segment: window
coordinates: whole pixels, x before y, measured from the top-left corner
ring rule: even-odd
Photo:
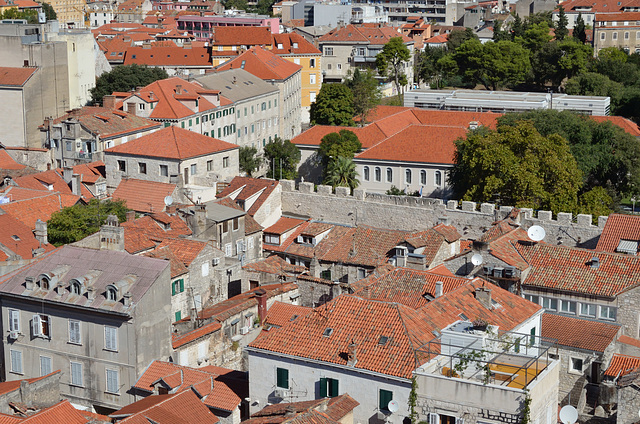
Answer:
[[[618,33],[617,32],[613,32],[612,34],[612,38],[613,40],[617,40],[618,36]]]
[[[199,123],[199,117],[196,117],[195,122],[197,126]]]
[[[543,297],[541,298],[542,302],[542,306],[546,309],[555,311],[556,309],[557,311],[557,300],[555,299]]]
[[[40,337],[50,338],[50,317],[46,315],[37,314],[33,315],[32,324],[32,328],[33,336]]]
[[[266,102],[262,102],[261,105],[261,111],[265,111],[267,107],[266,104],[267,106]]]
[[[76,295],[80,295],[81,293],[81,286],[79,282],[75,281],[70,284],[70,293]]]
[[[20,330],[20,312],[17,310],[9,309],[9,327],[10,331],[15,331],[19,332]]]
[[[329,378],[320,378],[320,397],[334,397],[339,395],[339,382],[337,379]]]
[[[140,162],[138,163],[139,167],[139,173],[142,174],[147,174],[147,170],[146,163],[142,162]]]
[[[71,385],[83,387],[82,368],[82,364],[80,363],[71,361],[70,363],[71,373]]]
[[[333,47],[325,47],[324,51],[324,55],[327,56],[333,56]]]
[[[365,166],[363,169],[363,177],[365,181],[369,181],[370,179],[370,171],[368,166]]]
[[[174,315],[175,317],[175,322],[177,322],[181,320],[181,311],[177,311],[177,313],[176,311]]]
[[[184,280],[182,279],[181,279],[174,281],[172,284],[172,295],[175,295],[184,292]]]
[[[181,123],[181,128],[185,128],[185,123],[183,120]]]
[[[583,360],[579,358],[570,357],[570,371],[582,373],[583,369]]]
[[[309,62],[310,69],[311,68],[315,68],[316,64],[316,60],[317,59],[311,58]]]
[[[106,392],[114,394],[118,394],[119,390],[119,371],[111,369],[106,369]]]
[[[201,266],[201,273],[202,277],[205,277],[209,275],[209,262],[204,262]]]
[[[279,245],[280,243],[280,236],[275,234],[264,234],[264,243],[269,244],[275,245]]]
[[[386,171],[386,182],[392,182],[393,173],[392,168],[387,168]]]
[[[160,164],[159,169],[160,176],[168,176],[168,165],[161,165]]]
[[[11,349],[10,352],[11,368],[11,372],[21,374],[23,373],[22,360],[22,352],[20,351]]]
[[[316,101],[316,99],[317,93],[315,92],[310,92],[310,102],[312,103]]]
[[[118,329],[115,327],[105,326],[105,350],[114,351],[118,351],[118,342],[117,337]]]
[[[381,168],[376,166],[374,174],[376,183],[381,181]]]
[[[380,389],[379,392],[379,409],[385,411],[389,410],[388,409],[388,405],[393,399],[393,392],[388,390]]]
[[[366,52],[365,48],[360,47],[360,48],[357,49],[357,55],[362,56],[363,56],[367,53]]]
[[[143,110],[145,109],[145,105],[143,103],[139,103],[138,106],[139,110]]]
[[[107,288],[105,294],[106,299],[109,301],[116,301],[117,297],[117,292],[115,288],[116,287],[110,286],[108,287]]]
[[[406,169],[405,172],[405,180],[406,184],[411,184],[412,180],[412,172],[410,169]]]
[[[629,39],[629,32],[624,32],[624,39],[627,40]]]
[[[193,119],[189,119],[189,127],[191,127],[193,125],[192,120]]]
[[[52,358],[50,357],[44,356],[40,356],[40,376],[44,376],[50,374],[52,371]]]
[[[232,255],[232,247],[231,243],[227,243],[225,246],[225,256],[227,257],[231,257]]]
[[[337,69],[340,70],[342,69],[342,64],[340,63],[337,64]]]
[[[229,157],[223,157],[223,168],[228,168],[229,166]]]
[[[580,308],[580,315],[591,317],[595,317],[596,315],[596,305],[593,304],[581,303]]]
[[[435,185],[439,187],[442,185],[442,172],[440,171],[436,171],[435,174]]]
[[[616,313],[617,311],[615,307],[607,306],[600,306],[600,312],[599,317],[602,319],[611,320],[615,321],[616,319]]]
[[[232,222],[233,222],[232,229],[233,231],[237,231],[239,228],[239,218],[234,218]]]
[[[191,175],[195,175],[197,172],[197,165],[195,164],[191,164],[190,167],[190,171]]]
[[[289,373],[288,369],[280,368],[276,368],[276,386],[280,388],[289,389]]]
[[[315,83],[316,85],[316,74],[310,74],[309,76],[310,80],[310,84],[314,85]]]
[[[420,184],[422,185],[426,185],[427,175],[426,177],[426,172],[425,170],[421,170],[420,173]]]
[[[119,160],[117,161],[118,165],[118,171],[122,172],[126,172],[126,162],[123,160]]]
[[[564,313],[575,314],[577,305],[575,301],[570,301],[562,300],[560,304],[560,311]]]
[[[330,64],[327,64],[327,68],[328,70],[332,70],[332,64],[328,63]]]
[[[362,279],[366,277],[366,270],[362,268],[358,268],[357,273],[357,277],[358,279]]]
[[[331,280],[331,270],[322,270],[320,274],[320,278],[327,280]]]
[[[69,320],[69,343],[76,344],[81,344],[80,321],[74,320]]]
[[[529,345],[532,346],[535,344],[535,340],[536,328],[534,327],[530,330],[530,334]]]
[[[535,295],[525,295],[524,297],[531,302],[537,304],[539,304],[539,297]]]

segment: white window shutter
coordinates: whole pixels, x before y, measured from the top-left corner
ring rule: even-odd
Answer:
[[[456,417],[455,420],[455,424],[464,424],[464,418],[458,417]]]
[[[440,418],[438,414],[436,413],[429,413],[429,424],[440,424]]]
[[[32,331],[34,336],[38,336],[42,335],[42,328],[41,319],[39,315],[33,315],[32,324]]]
[[[20,327],[19,312],[18,310],[10,310],[10,330],[13,331],[20,331]]]

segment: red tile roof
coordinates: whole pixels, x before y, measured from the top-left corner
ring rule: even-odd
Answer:
[[[20,422],[24,424],[51,424],[55,423],[76,424],[86,424],[90,422],[90,420],[84,417],[81,412],[73,407],[68,400],[63,400],[52,406],[42,410],[33,415],[29,416]]]
[[[302,69],[300,65],[288,61],[260,47],[253,47],[248,50],[237,57],[217,67],[216,70],[224,70],[242,68],[259,78],[265,80],[273,80],[284,81]]]
[[[616,250],[621,240],[624,240],[640,242],[640,216],[633,215],[611,214],[608,218],[597,244],[596,250],[604,251],[614,253]]]
[[[246,212],[250,215],[254,215],[278,186],[279,182],[275,180],[236,176],[223,191],[216,195],[217,198],[222,198],[230,196],[238,203],[245,201],[258,193],[261,193]],[[233,194],[237,191],[240,191],[236,194]]]
[[[610,122],[615,125],[621,128],[626,132],[636,137],[640,137],[640,129],[637,124],[630,120],[626,118],[619,116],[592,116],[594,115],[588,117],[595,121],[600,123],[605,122]]]
[[[618,342],[640,348],[640,340],[635,338],[630,337],[625,335],[621,335],[618,339]]]
[[[623,376],[640,370],[640,358],[638,357],[624,355],[615,353],[612,358],[610,362],[609,366],[604,372],[604,376],[609,377],[615,378]]]
[[[595,21],[600,22],[619,22],[617,25],[613,26],[606,25],[609,27],[623,27],[625,21],[627,22],[632,21],[631,25],[635,25],[635,21],[640,20],[640,12],[623,12],[619,13],[596,13]],[[639,7],[637,1],[634,7]]]
[[[175,254],[170,248],[166,247],[156,248],[155,250],[143,253],[144,256],[161,259],[168,260],[170,263],[170,274],[172,279],[188,273],[188,268],[177,258]]]
[[[181,236],[191,235],[191,231],[185,222],[178,215],[169,215],[165,213],[153,213],[155,214],[142,217],[129,222],[124,222],[120,224],[125,230],[125,250],[132,254],[138,253],[145,250],[153,249],[157,243],[169,238],[175,238]]]
[[[218,322],[214,321],[204,325],[192,331],[182,334],[172,333],[172,348],[177,349],[200,338],[207,336],[222,329],[222,325]]]
[[[41,244],[35,237],[31,229],[23,223],[9,214],[0,215],[0,244],[21,257],[21,259],[30,259],[34,256],[32,251],[41,247],[46,251],[52,250],[56,247],[50,244]]]
[[[246,265],[242,268],[246,271],[251,272],[263,272],[271,274],[286,276],[287,275],[301,273],[307,271],[306,267],[294,265],[287,262],[281,257],[277,255],[273,255],[261,261],[254,262]]]
[[[321,55],[321,52],[312,44],[299,34],[294,32],[289,33],[273,34],[273,40],[272,53],[279,55]],[[294,43],[298,45],[294,48]],[[282,48],[278,48],[281,43]]]
[[[26,168],[26,165],[23,165],[16,162],[4,149],[0,149],[0,170],[20,170]]]
[[[60,373],[62,371],[58,370],[44,376],[26,379],[9,381],[1,382],[0,385],[0,396],[19,389],[22,381],[26,381],[28,383],[34,383],[54,374]]]
[[[299,317],[304,316],[311,312],[313,308],[275,301],[268,310],[264,325],[266,326],[267,324],[279,327],[282,327],[294,321]]]
[[[190,266],[193,261],[205,248],[207,246],[207,242],[187,239],[165,239],[158,245],[157,249],[167,248],[171,250],[176,257],[178,259],[186,266]]]
[[[452,277],[456,276],[443,264],[442,264],[428,270],[431,272],[431,273],[448,277]]]
[[[33,198],[22,200],[14,201],[0,205],[0,209],[14,218],[18,220],[31,229],[35,229],[35,222],[39,219],[45,222],[49,220],[52,214],[61,210],[62,208],[74,205],[80,201],[80,196],[68,195],[57,193],[53,193],[47,196]]]
[[[164,198],[173,194],[177,186],[173,184],[135,179],[123,179],[118,186],[112,195],[113,199],[124,200],[128,208],[143,213],[155,213],[164,211],[165,207]]]
[[[31,77],[39,68],[33,67],[24,67],[20,68],[4,67],[0,67],[0,86],[24,86]]]
[[[621,327],[618,325],[560,315],[545,313],[542,317],[542,328],[541,335],[544,337],[558,340],[558,344],[562,346],[599,352],[604,352],[607,347],[616,340],[619,331]]]
[[[102,107],[92,106],[86,106],[82,108],[74,110],[54,120],[55,125],[69,119],[78,121],[84,129],[94,134],[99,135],[101,139],[107,139],[121,136],[126,134],[130,134],[153,130],[161,127],[161,124],[142,117],[129,114],[116,113],[116,111]]]
[[[277,222],[268,228],[264,229],[264,233],[276,234],[281,235],[297,227],[306,222],[306,220],[300,219],[295,218],[281,217]],[[280,243],[282,244],[283,239]]]
[[[591,250],[549,245],[541,242],[535,244],[512,242],[516,249],[532,268],[522,284],[526,286],[543,288],[549,290],[601,296],[612,298],[627,290],[636,287],[640,284],[636,276],[640,273],[640,257],[602,252],[595,252]],[[590,264],[593,257],[599,258],[599,267],[595,268]]]
[[[406,235],[403,231],[379,229],[371,227],[360,226],[353,229],[349,229],[347,234],[343,237],[319,259],[323,261],[332,262],[340,262],[350,264],[358,264],[368,266],[377,266],[387,262],[389,251],[403,240]]]
[[[175,46],[155,45],[148,47],[144,46],[138,47],[136,46],[128,47],[124,59],[124,65],[130,65],[134,64],[146,66],[152,66],[156,67],[163,66],[192,67],[213,68],[207,47],[192,47],[188,48]]]
[[[626,0],[622,2],[612,2],[604,0],[569,0],[562,3],[565,11],[576,13],[580,11],[585,12],[585,11],[598,12],[602,13],[603,12],[613,13],[622,11],[626,7],[640,7],[637,0]]]
[[[157,423],[178,424],[187,422],[190,423],[205,423],[214,424],[220,421],[192,390],[185,390],[175,394],[149,396],[157,403],[150,404],[149,398],[143,399],[124,408],[134,411],[138,405],[141,409],[118,422],[125,424]],[[112,414],[112,416],[119,415],[122,410]]]
[[[239,148],[237,145],[213,138],[191,131],[173,126],[169,126],[153,133],[114,147],[105,150],[106,154],[123,154],[175,159],[183,160],[191,158],[213,154]]]
[[[286,403],[281,403],[267,406],[260,411],[253,414],[250,419],[242,422],[253,424],[278,424],[283,423],[292,424],[296,423],[317,424],[339,424],[340,420],[355,409],[360,404],[347,394],[343,394],[332,398],[326,398],[314,400]]]
[[[343,27],[338,27],[333,29],[319,38],[319,44],[330,44],[334,42],[361,43],[365,43],[373,45],[382,45],[387,43],[392,37],[402,37],[404,44],[413,43],[413,40],[397,31],[397,28],[391,27],[381,27],[377,25],[350,25]]]
[[[272,35],[269,27],[249,26],[215,26],[211,43],[212,46],[269,46],[272,42]]]

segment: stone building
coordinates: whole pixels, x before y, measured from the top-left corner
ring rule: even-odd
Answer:
[[[281,197],[281,187],[278,181],[269,179],[259,179],[239,176],[234,178],[224,190],[218,193],[216,197],[221,198],[228,197],[255,219],[257,223],[264,227],[268,227],[276,223],[282,214]]]
[[[42,409],[50,407],[57,403],[60,399],[60,385],[61,369],[42,376],[26,379],[0,383],[0,413],[10,415],[16,412],[9,403],[23,405],[29,408],[38,409]]]
[[[629,54],[634,53],[640,53],[640,26],[638,22],[640,19],[640,12],[625,12],[621,13],[596,13],[593,25],[593,36],[594,52],[596,56],[601,49],[610,47],[622,49]]]

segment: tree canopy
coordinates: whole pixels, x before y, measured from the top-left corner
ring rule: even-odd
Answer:
[[[0,19],[21,19],[25,20],[30,24],[34,24],[38,23],[38,15],[37,11],[32,9],[20,10],[17,7],[4,10],[4,12],[0,9]]]
[[[355,113],[353,106],[353,93],[346,85],[340,84],[323,84],[321,89],[316,98],[316,101],[310,106],[310,116],[311,124],[316,125],[352,126]]]
[[[345,81],[345,85],[352,91],[353,97],[353,108],[354,112],[360,119],[360,125],[365,125],[369,112],[380,103],[381,98],[381,94],[378,87],[378,83],[372,70],[360,71],[357,67],[352,75]]]
[[[568,19],[564,10],[564,6],[560,5],[558,15],[558,21],[556,24],[555,32],[555,36],[556,40],[561,41],[565,39],[569,35],[568,24]]]
[[[402,94],[402,89],[408,82],[404,70],[405,63],[409,61],[411,57],[410,51],[404,43],[402,37],[392,37],[383,47],[381,52],[376,55],[376,65],[378,72],[381,76],[389,76],[394,83],[398,96]]]
[[[97,232],[106,221],[108,215],[116,215],[122,223],[125,220],[128,209],[123,201],[101,201],[97,199],[91,199],[88,204],[79,204],[69,207],[64,208],[58,212],[54,212],[47,223],[48,238],[51,243],[57,246],[75,242]]]
[[[358,187],[359,182],[355,164],[352,158],[338,156],[330,161],[326,173],[324,183],[330,185],[334,188],[338,186],[343,187],[348,187],[352,190]]]
[[[116,67],[111,71],[103,74],[96,79],[96,86],[90,90],[93,103],[100,103],[105,95],[109,95],[116,91],[126,92],[137,87],[143,87],[155,81],[168,78],[168,75],[165,70],[158,68],[149,68],[135,64],[131,65],[124,65]]]
[[[241,146],[239,149],[239,166],[240,170],[246,173],[250,178],[255,170],[259,169],[262,163],[262,159],[257,153],[257,148],[252,146]]]
[[[269,169],[267,175],[268,178],[272,178],[277,180],[282,179],[294,179],[298,177],[297,166],[301,158],[301,152],[297,147],[288,140],[284,140],[278,137],[265,145],[264,150],[264,155]]]

